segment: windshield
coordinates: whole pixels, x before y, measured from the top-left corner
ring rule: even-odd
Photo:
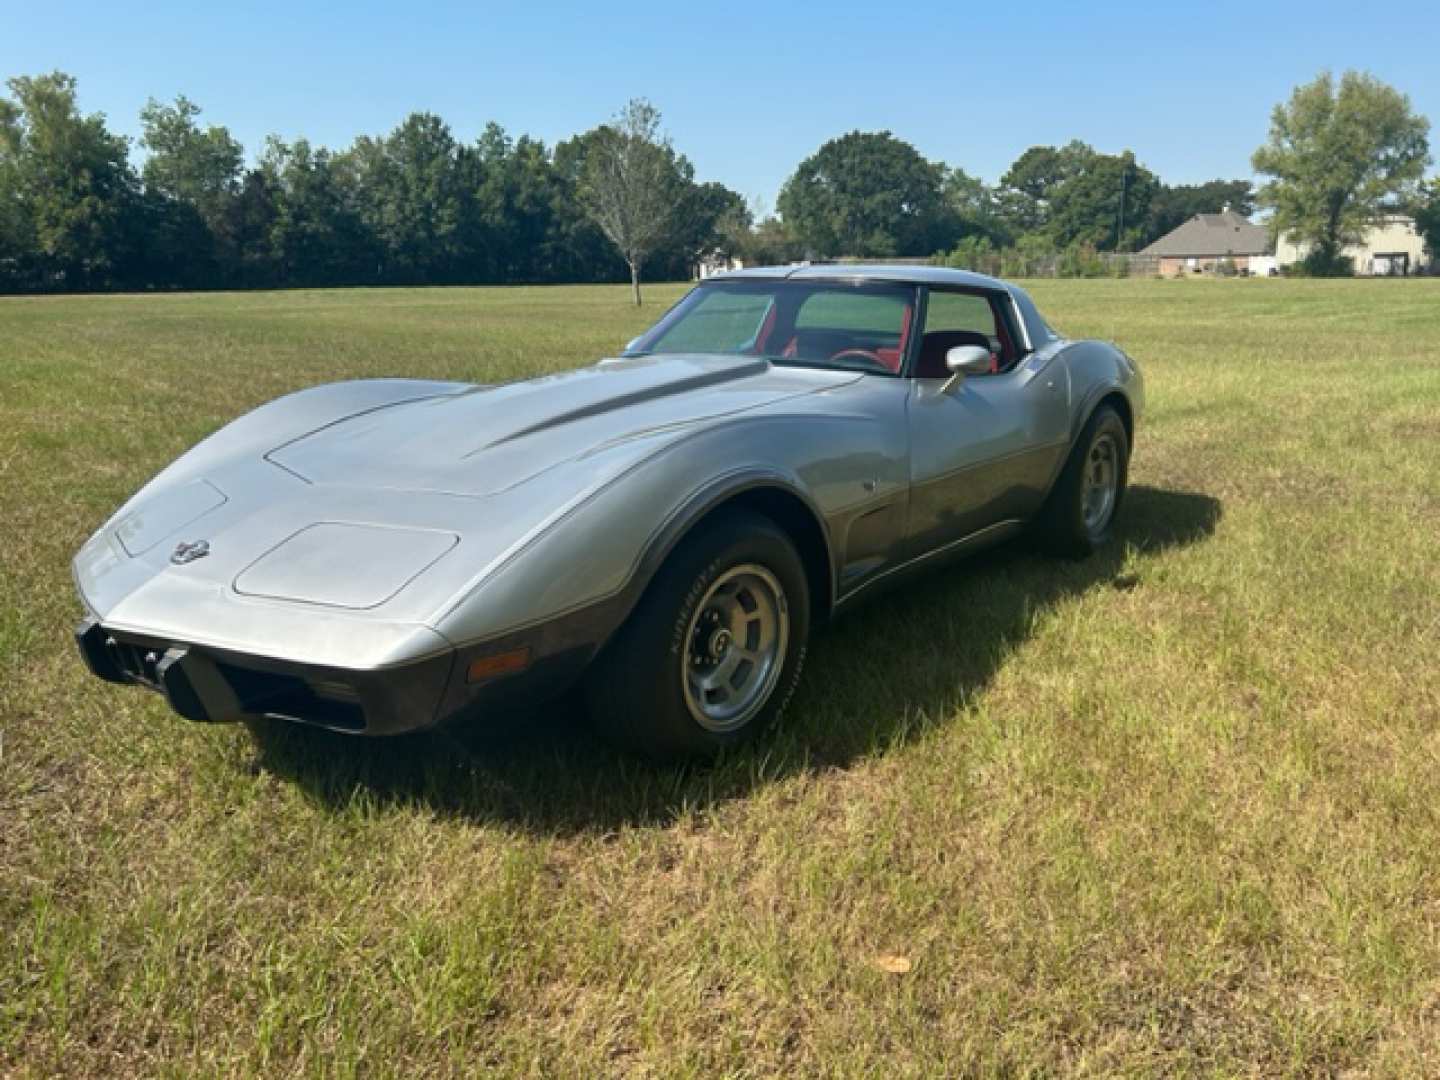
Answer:
[[[625,355],[688,353],[715,353],[763,357],[781,365],[819,367],[896,375],[901,369],[913,317],[916,289],[909,285],[778,280],[725,281],[696,287],[652,329],[635,341]]]

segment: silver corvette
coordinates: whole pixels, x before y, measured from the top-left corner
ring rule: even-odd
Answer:
[[[656,755],[704,755],[753,734],[780,712],[798,681],[810,631],[885,583],[1032,528],[1056,551],[1082,556],[1107,540],[1122,503],[1143,388],[1135,363],[1114,344],[1061,337],[1019,287],[967,272],[915,267],[816,266],[742,271],[705,280],[617,357],[578,371],[499,386],[375,379],[319,386],[273,401],[224,427],[163,470],[93,535],[73,561],[86,616],[76,632],[81,655],[96,677],[158,689],[181,716],[209,722],[263,714],[371,736],[393,734],[536,702],[582,684],[593,717],[612,737]]]

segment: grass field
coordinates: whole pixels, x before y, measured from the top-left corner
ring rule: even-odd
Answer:
[[[1132,465],[1133,494],[1117,546],[1081,564],[1007,548],[874,603],[821,636],[783,731],[712,769],[660,769],[611,753],[563,715],[499,745],[471,734],[375,744],[272,726],[198,726],[172,716],[157,697],[89,680],[73,652],[69,558],[90,531],[153,472],[214,427],[280,392],[334,378],[397,374],[495,381],[582,364],[630,338],[679,288],[652,288],[643,314],[628,307],[623,287],[0,299],[0,1074],[535,1075],[1440,1074],[1440,281],[1035,282],[1040,307],[1069,334],[1114,337],[1144,365],[1151,399]]]

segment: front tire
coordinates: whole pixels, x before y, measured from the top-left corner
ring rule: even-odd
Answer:
[[[810,607],[807,577],[792,541],[770,519],[748,511],[727,510],[707,520],[682,541],[656,575],[634,611],[596,661],[584,686],[591,713],[603,733],[623,745],[656,758],[709,758],[765,729],[783,710],[798,682],[808,639]]]
[[[1072,451],[1037,522],[1041,541],[1055,554],[1078,558],[1088,556],[1111,538],[1128,482],[1129,440],[1123,420],[1112,406],[1102,404],[1091,416]]]

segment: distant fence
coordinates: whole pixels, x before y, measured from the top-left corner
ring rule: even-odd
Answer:
[[[1052,278],[1159,277],[1162,273],[1162,256],[1137,253],[1096,252],[1086,247],[1058,251],[1034,253],[1011,249],[943,253],[932,257],[907,257],[873,258],[845,257],[816,261],[825,265],[880,265],[939,266],[971,271],[1001,278]],[[1210,275],[1236,275],[1238,261],[1205,257],[1199,266],[1166,267],[1166,274],[1188,276],[1198,271]],[[1406,263],[1406,274],[1365,272],[1354,276],[1440,276],[1440,257],[1427,263]],[[1248,266],[1240,262],[1238,272],[1271,277],[1276,271],[1272,257],[1265,268],[1257,268],[1253,259]],[[1299,272],[1297,265],[1277,268],[1281,275]],[[1171,258],[1172,263],[1185,261]]]
[[[927,265],[946,266],[1006,278],[1109,277],[1151,277],[1160,275],[1160,256],[1134,253],[1103,253],[1082,249],[1041,253],[1026,253],[1013,248],[973,254],[928,257],[864,258],[840,258],[826,261],[836,264],[863,265]]]

